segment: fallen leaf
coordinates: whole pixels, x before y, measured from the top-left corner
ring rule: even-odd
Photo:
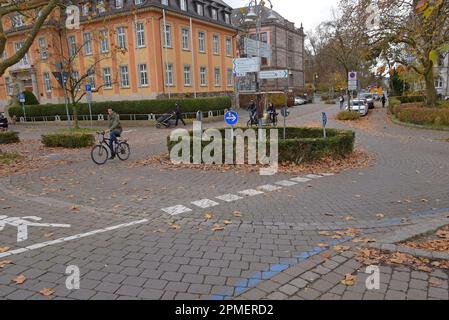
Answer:
[[[204,215],[204,219],[209,220],[213,218],[213,217],[212,213],[207,213]]]
[[[46,296],[50,296],[55,292],[52,289],[48,288],[44,288],[40,291],[39,291],[42,295]]]
[[[79,211],[79,208],[76,206],[72,206],[71,209],[73,211]]]
[[[228,220],[225,220],[224,223],[225,225],[229,225],[233,223],[232,222]]]
[[[379,219],[383,219],[385,217],[384,214],[378,214],[375,216]]]
[[[351,216],[348,216],[346,217],[345,218],[346,221],[351,221],[355,220],[355,218]]]
[[[10,260],[4,260],[0,261],[0,268],[2,268],[9,264],[12,264],[12,261]]]
[[[329,245],[322,243],[318,244],[318,247],[323,248],[329,247],[327,246]]]
[[[215,224],[212,229],[212,231],[216,232],[217,231],[223,231],[224,229],[225,228],[219,225],[220,224]]]
[[[45,238],[49,238],[53,236],[55,234],[53,233],[48,233],[44,235]]]
[[[15,281],[17,285],[18,284],[22,284],[27,280],[25,276],[23,274],[18,276],[14,279],[12,280]]]
[[[428,272],[428,273],[432,272],[433,269],[427,266],[418,266],[417,268],[419,271]]]
[[[332,255],[332,254],[328,252],[325,252],[321,254],[322,257],[326,259],[330,259]]]
[[[443,285],[444,283],[445,282],[432,278],[429,281],[430,285],[432,286],[439,287]]]
[[[333,234],[331,232],[327,231],[321,231],[320,230],[319,235],[324,236],[330,236]]]
[[[242,217],[242,215],[240,211],[234,211],[233,214],[235,217]]]
[[[348,246],[344,246],[339,245],[332,247],[332,251],[333,250],[340,253],[344,252],[349,250],[351,248]]]
[[[356,279],[355,276],[354,276],[350,274],[346,274],[345,277],[346,278],[341,281],[341,283],[344,285],[349,286],[353,286],[355,282]]]
[[[4,253],[10,250],[10,247],[0,247],[0,253]]]
[[[177,230],[181,229],[181,226],[176,224],[172,224],[170,225],[171,229]]]

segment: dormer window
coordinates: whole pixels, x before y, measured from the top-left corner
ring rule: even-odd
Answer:
[[[136,0],[134,1],[135,5],[139,5],[143,4],[144,0]]]
[[[12,26],[15,28],[22,27],[24,24],[23,17],[20,15],[16,15],[11,18],[12,22]]]
[[[197,3],[197,14],[201,16],[204,16],[204,8],[203,4],[199,3]]]
[[[88,16],[89,14],[89,6],[91,6],[87,3],[84,3],[82,6],[82,12],[83,16]]]
[[[225,13],[225,16],[224,14],[226,24],[230,24],[231,22],[230,14],[229,13]]]
[[[105,3],[104,5],[104,0],[99,0],[97,3],[97,7],[98,13],[101,13],[99,14],[106,12]]]
[[[183,11],[187,11],[187,0],[180,0],[180,9]]]
[[[169,0],[161,0],[161,4],[167,6],[169,5]]]
[[[123,0],[115,0],[115,8],[118,9],[122,9],[123,7]]]
[[[211,11],[211,15],[213,20],[218,20],[218,10],[216,8],[212,8]]]

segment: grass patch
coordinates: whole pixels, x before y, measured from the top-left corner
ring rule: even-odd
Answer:
[[[358,112],[348,111],[340,111],[336,116],[337,120],[346,121],[352,121],[360,119],[360,115]]]
[[[24,157],[19,154],[20,153],[14,152],[7,152],[3,153],[0,153],[0,164],[5,165],[9,165],[16,161],[20,160]]]
[[[42,142],[46,147],[59,148],[65,148],[76,149],[89,147],[93,145],[95,141],[93,134],[81,133],[58,133],[56,134],[42,135]]]
[[[7,132],[0,132],[0,144],[9,144],[21,142],[20,141],[18,132],[15,132],[9,131]]]
[[[65,134],[69,134],[76,133],[80,134],[87,133],[87,134],[99,132],[104,131],[104,129],[96,128],[61,128],[56,131],[56,133]]]

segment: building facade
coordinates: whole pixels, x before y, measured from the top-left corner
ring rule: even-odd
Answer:
[[[437,91],[438,94],[444,97],[449,97],[449,53],[444,54],[439,57],[438,65],[435,69],[435,87]]]
[[[271,91],[291,91],[297,94],[303,93],[305,89],[304,62],[304,47],[305,35],[302,27],[296,28],[294,23],[290,22],[274,11],[272,11],[265,6],[261,7],[261,19],[260,40],[272,48],[272,54],[271,58],[261,58],[261,70],[280,70],[289,69],[289,79],[263,80],[260,81],[261,90],[266,92]],[[245,19],[246,8],[242,8],[233,10],[232,20],[235,27],[239,27],[239,34],[238,45],[240,57],[245,57],[243,38],[248,37],[257,40],[256,27],[255,23],[248,23]],[[240,91],[254,91],[256,88],[256,81],[254,76],[249,76],[242,79],[239,84]],[[274,15],[275,19],[270,19]]]
[[[220,0],[92,0],[79,2],[80,18],[80,27],[76,29],[67,29],[65,25],[67,18],[63,12],[55,12],[40,31],[27,55],[17,64],[9,68],[0,79],[0,106],[6,105],[10,97],[25,90],[33,92],[41,104],[52,103],[64,103],[64,93],[57,79],[66,74],[61,72],[61,60],[64,64],[63,70],[70,73],[69,79],[77,79],[77,90],[85,90],[85,85],[89,83],[93,90],[93,101],[107,101],[149,99],[173,96],[196,96],[215,95],[233,92],[234,88],[232,68],[235,51],[237,33],[231,22],[232,9]],[[12,16],[4,25],[8,38],[5,55],[13,54],[22,44],[29,28],[20,16]]]

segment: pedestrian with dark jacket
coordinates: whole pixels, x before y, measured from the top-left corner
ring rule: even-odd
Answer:
[[[7,117],[3,114],[5,113],[1,113],[0,116],[0,131],[8,131],[8,121]]]
[[[382,103],[382,108],[385,108],[386,100],[385,94],[384,93],[381,99]]]
[[[186,124],[184,120],[182,114],[181,107],[177,102],[175,105],[176,124],[177,127],[178,125],[179,119],[184,125],[185,127],[186,125]]]

